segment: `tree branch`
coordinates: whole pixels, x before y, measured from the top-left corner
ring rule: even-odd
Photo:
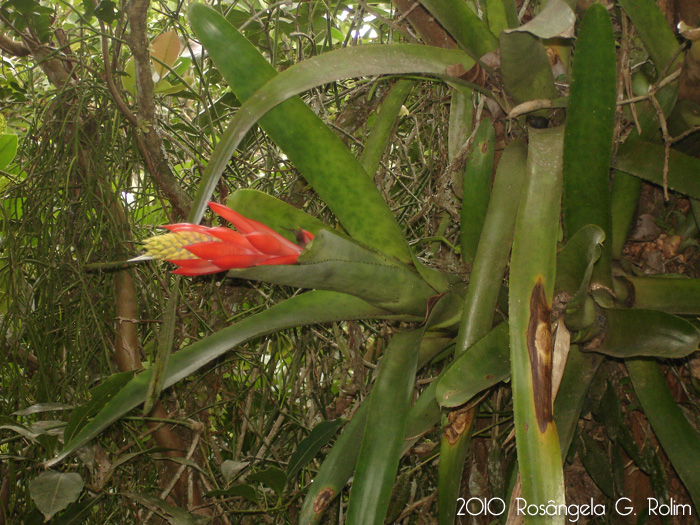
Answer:
[[[139,109],[137,117],[139,125],[137,132],[142,134],[138,139],[138,144],[147,167],[159,188],[170,202],[175,216],[181,218],[185,218],[191,205],[191,199],[182,188],[170,168],[157,127],[154,87],[151,70],[150,44],[147,35],[147,14],[150,0],[132,0],[125,8],[130,27],[130,31],[127,42],[134,58],[135,70],[136,97]]]
[[[31,50],[27,46],[21,42],[17,42],[4,34],[0,33],[0,50],[9,55],[17,57],[22,57],[27,56],[31,54]]]

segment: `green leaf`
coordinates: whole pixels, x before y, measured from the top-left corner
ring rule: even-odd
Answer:
[[[639,179],[616,169],[613,173],[613,182],[611,192],[612,238],[612,256],[617,259],[621,258],[623,249],[637,210],[642,183]],[[637,118],[635,119],[641,131],[638,133],[635,127],[625,143],[639,140],[653,140],[659,131],[659,118],[655,108],[649,101],[636,103]],[[665,115],[668,116],[676,103],[678,88],[678,82],[674,82],[662,88],[655,96]],[[653,30],[652,35],[663,36],[665,32],[662,26],[656,26],[659,31]],[[650,5],[658,11],[655,3],[644,0],[643,4]],[[671,38],[676,46],[675,37],[672,33]]]
[[[7,134],[3,135],[0,135],[0,170],[4,170],[16,156],[18,143],[17,135],[12,134]]]
[[[575,233],[561,249],[557,255],[557,264],[555,288],[555,295],[563,295],[565,300],[578,295],[582,295],[588,292],[590,279],[593,271],[593,267],[600,255],[601,246],[605,239],[605,232],[597,226],[588,224]]]
[[[473,90],[461,86],[452,88],[451,92],[448,135],[448,154],[449,162],[453,163],[458,154],[471,134],[474,109],[473,104]],[[461,181],[453,178],[453,183],[457,190],[458,195],[461,194],[462,188],[458,186]]]
[[[395,316],[387,311],[374,307],[361,300],[349,295],[332,292],[314,291],[295,296],[260,313],[249,317],[212,335],[192,344],[172,355],[163,384],[166,388],[189,376],[212,361],[235,347],[252,339],[288,328],[319,323],[342,320],[376,318],[391,318]],[[119,391],[82,430],[71,438],[59,455],[45,463],[48,467],[60,462],[138,405],[144,402],[147,388],[151,375],[148,369],[138,375]]]
[[[299,522],[310,525],[318,523],[328,505],[340,492],[352,475],[359,454],[369,404],[365,401],[358,409],[352,419],[347,425],[325,459],[307,494],[303,505]],[[422,435],[437,424],[440,418],[440,409],[435,400],[435,390],[436,382],[432,382],[423,392],[410,410],[407,419],[405,436],[403,443],[402,454],[406,452]],[[434,332],[427,332],[420,343],[417,368],[419,368],[449,344],[450,338]]]
[[[91,517],[100,511],[92,508],[102,500],[100,496],[90,498],[83,498],[70,506],[51,522],[51,525],[81,525],[89,522]],[[27,516],[24,524],[29,525],[34,522]]]
[[[606,309],[605,314],[607,323],[604,340],[599,347],[593,348],[596,352],[620,358],[642,356],[649,356],[668,359],[685,357],[698,349],[700,342],[700,331],[691,323],[677,316],[654,310],[630,309]]]
[[[613,164],[616,169],[630,174],[658,185],[663,185],[664,162],[665,150],[664,146],[650,142],[638,140],[628,141],[620,146]],[[700,200],[700,179],[697,175],[700,171],[700,159],[695,158],[676,151],[672,149],[669,156],[667,180],[669,188]]]
[[[464,286],[456,283],[449,291],[438,297],[434,297],[431,301],[432,306],[428,315],[423,324],[424,328],[435,332],[453,333],[457,326],[462,316]]]
[[[571,345],[560,385],[554,405],[554,416],[559,438],[562,459],[566,458],[576,430],[579,419],[589,388],[598,369],[604,358],[601,354],[580,351],[579,345]]]
[[[30,15],[39,12],[41,8],[41,6],[38,1],[34,0],[10,0],[7,4],[13,6],[16,10],[24,15]]]
[[[439,523],[454,523],[462,485],[464,466],[474,428],[474,413],[479,408],[471,407],[452,411],[449,415],[441,436],[440,459],[438,474],[438,517]]]
[[[365,429],[353,483],[350,493],[346,521],[348,525],[361,525],[373,523],[383,523],[388,508],[402,450],[406,424],[412,396],[417,362],[418,350],[423,331],[417,331],[396,333],[384,353],[377,378],[368,400],[369,405]]]
[[[609,436],[610,440],[621,445],[629,457],[642,470],[646,473],[649,473],[649,466],[647,461],[634,438],[625,419],[615,387],[609,382],[601,401],[598,410],[598,414],[606,428],[606,432]]]
[[[582,445],[579,449],[579,455],[584,466],[595,483],[608,498],[614,498],[613,478],[611,464],[607,454],[603,451],[597,441],[587,434],[581,434]]]
[[[501,76],[505,89],[517,104],[536,99],[553,99],[557,97],[558,93],[555,87],[550,63],[543,45],[536,37],[528,33],[515,32],[511,33],[502,32],[500,36]]]
[[[145,418],[151,412],[161,393],[165,374],[170,357],[173,350],[173,346],[177,309],[179,302],[179,291],[181,278],[178,274],[174,280],[172,295],[168,298],[167,305],[163,318],[163,322],[156,336],[157,344],[155,355],[152,359],[151,369],[151,379],[149,382],[147,393],[142,412]]]
[[[170,504],[162,499],[146,494],[128,493],[124,493],[125,496],[140,503],[152,511],[156,512],[165,516],[168,522],[172,525],[196,525],[209,522],[209,518],[204,516],[200,516],[190,513],[183,509]]]
[[[47,521],[53,517],[56,513],[64,509],[77,500],[83,489],[84,483],[79,473],[67,473],[48,470],[31,481],[29,485],[30,494],[37,507],[45,517]]]
[[[447,31],[460,45],[464,50],[477,59],[488,53],[497,50],[498,42],[496,37],[463,0],[421,0],[421,5],[428,10]]]
[[[246,101],[230,123],[209,162],[189,217],[189,222],[198,222],[226,164],[247,132],[259,119],[262,127],[284,151],[320,196],[329,206],[352,237],[372,248],[408,263],[411,256],[398,224],[372,181],[342,142],[297,98],[287,99],[314,86],[353,76],[380,74],[425,73],[446,78],[445,69],[457,63],[469,68],[474,62],[461,52],[415,45],[367,46],[353,46],[305,60],[276,76],[274,70],[254,48],[219,14],[202,4],[192,4],[189,13],[190,24],[239,99]]]
[[[692,279],[682,276],[662,275],[664,276],[620,276],[615,278],[615,290],[618,300],[627,307],[636,308],[659,310],[669,313],[685,315],[700,315],[700,279]]]
[[[678,63],[682,58],[678,52],[679,44],[665,17],[654,0],[620,0],[619,4],[630,18],[656,69],[658,74],[672,71],[671,61]],[[623,248],[636,211],[641,190],[641,182],[625,173],[615,172],[613,180],[612,197],[613,236],[611,240],[613,245],[613,257],[621,258]],[[634,141],[638,137],[645,140],[650,140],[658,133],[659,125],[656,110],[649,102],[637,103],[638,123],[642,131],[638,136],[635,129],[626,142]],[[678,83],[674,82],[661,90],[655,95],[667,118],[675,104],[678,87]]]
[[[74,407],[71,405],[60,403],[37,403],[26,408],[18,411],[13,412],[12,415],[21,416],[25,416],[34,414],[39,413],[48,412],[69,410]]]
[[[295,229],[304,229],[315,235],[322,229],[330,229],[324,223],[312,216],[268,194],[252,189],[241,189],[234,192],[226,201],[226,205],[245,216],[263,223],[291,241],[296,242]]]
[[[242,470],[246,468],[251,462],[246,461],[242,461],[225,460],[221,466],[221,472],[224,479],[228,484],[233,478],[236,475]]]
[[[564,502],[564,484],[559,442],[552,415],[552,362],[553,346],[551,330],[551,312],[556,266],[556,252],[559,233],[560,206],[562,186],[562,165],[563,127],[542,129],[529,128],[528,175],[520,202],[514,236],[510,270],[509,311],[511,359],[511,380],[513,397],[515,432],[523,498],[530,504],[547,504],[550,499],[557,505]]]
[[[455,353],[457,358],[486,334],[493,324],[493,318],[500,290],[511,249],[519,200],[526,177],[527,149],[523,141],[513,141],[505,149],[499,161],[493,188],[478,246],[470,282],[465,299],[464,312],[457,339]]]
[[[130,57],[125,64],[123,74],[121,79],[123,87],[131,94],[135,94],[136,87],[135,82],[135,62],[133,57]]]
[[[303,504],[300,516],[299,523],[311,525],[318,524],[326,508],[338,495],[352,475],[360,450],[369,405],[366,400],[355,413],[352,419],[346,426],[340,436],[323,462],[319,471],[310,487]]]
[[[564,320],[569,330],[587,330],[596,331],[600,328],[594,326],[597,320],[596,313],[597,306],[594,297],[599,287],[590,285],[595,266],[600,257],[602,244],[605,239],[605,233],[596,225],[587,225],[582,228],[566,243],[557,256],[557,267],[555,287],[555,300],[558,305],[565,307],[565,315]]]
[[[259,503],[259,498],[256,489],[252,486],[248,484],[237,484],[224,490],[215,490],[207,492],[205,496],[210,497],[223,496],[230,497],[241,497],[253,503]]]
[[[601,4],[593,4],[586,12],[577,37],[567,114],[564,144],[563,176],[564,180],[563,211],[565,238],[569,238],[586,225],[593,224],[600,227],[608,240],[603,246],[593,280],[598,284],[612,291],[611,260],[611,242],[610,187],[609,176],[615,120],[617,89],[617,62],[613,29],[607,9]]]
[[[70,442],[77,432],[85,426],[90,418],[99,412],[135,375],[135,371],[128,371],[111,375],[102,383],[91,390],[91,396],[89,401],[85,404],[75,408],[64,430],[64,443]]]
[[[492,123],[485,119],[475,135],[473,152],[486,162],[476,170],[469,166],[464,170],[466,175],[481,171],[478,178],[468,183],[465,175],[462,213],[462,244],[466,257],[475,252],[473,269],[464,302],[463,312],[455,347],[455,361],[452,368],[442,374],[436,390],[438,403],[458,392],[455,397],[469,396],[469,388],[483,386],[483,379],[499,381],[510,374],[507,332],[505,343],[499,347],[500,351],[483,353],[484,345],[480,345],[480,339],[488,339],[487,333],[492,326],[497,301],[510,252],[519,200],[525,178],[527,151],[523,141],[513,141],[507,146],[500,159],[490,199],[489,194],[494,148]],[[471,425],[466,426],[464,419],[471,414],[459,412],[456,416],[459,423],[449,422],[456,428],[462,428],[462,432],[452,431],[448,439],[446,432],[441,441],[438,477],[438,498],[439,520],[447,524],[454,521],[468,445],[471,438]],[[483,228],[479,224],[476,238],[472,235],[470,240],[465,240],[464,232],[474,226],[469,222],[477,220],[477,216],[483,213]],[[482,184],[476,195],[471,194],[471,186],[479,180]],[[482,206],[487,207],[482,211],[475,212],[472,207],[478,209]],[[482,129],[487,137],[478,137]],[[452,370],[466,370],[466,375]],[[493,356],[499,356],[497,363],[492,360]],[[467,402],[471,397],[466,397],[462,402]],[[450,379],[444,379],[451,373]],[[481,197],[482,203],[476,202]],[[500,368],[501,372],[493,372]]]
[[[323,421],[316,425],[307,437],[298,444],[288,463],[287,470],[287,479],[293,479],[296,475],[308,462],[312,460],[321,449],[324,446],[334,437],[338,430],[343,424],[343,419],[334,419],[336,420]]]
[[[95,16],[100,20],[109,24],[110,24],[116,20],[119,12],[114,0],[100,0],[94,10]]]
[[[400,78],[393,86],[383,102],[375,120],[370,134],[365,142],[360,159],[360,163],[367,174],[372,178],[377,170],[394,128],[404,102],[415,85],[415,81]]]
[[[437,379],[425,388],[411,408],[407,419],[405,439],[403,450],[404,454],[426,433],[432,429],[440,422],[441,414],[441,409],[436,400],[436,389],[438,385]]]
[[[256,280],[297,287],[336,291],[351,294],[379,307],[397,314],[405,314],[424,317],[428,298],[436,293],[417,273],[407,267],[368,250],[356,243],[327,230],[321,230],[300,256],[296,265],[262,266],[238,270],[232,270],[227,274],[232,277]]]
[[[467,159],[462,184],[462,205],[460,217],[461,222],[460,235],[460,243],[462,250],[462,257],[465,262],[473,263],[476,254],[486,215],[489,204],[495,148],[495,134],[492,122],[487,118],[480,122],[475,133],[470,153]]]
[[[620,0],[619,3],[635,27],[640,38],[659,73],[669,65],[674,57],[679,60],[677,53],[679,44],[665,17],[654,0]]]
[[[259,482],[271,488],[280,496],[283,491],[287,481],[287,476],[282,470],[274,466],[272,466],[264,470],[254,473],[248,476],[247,480],[251,482]]]
[[[155,84],[154,89],[155,94],[162,95],[170,95],[182,92],[186,89],[185,85],[181,83],[172,84],[165,79],[161,79]]]
[[[507,322],[503,322],[470,347],[467,352],[456,359],[437,382],[436,397],[438,404],[444,407],[456,407],[462,405],[484,390],[510,377],[509,342],[509,328]]]
[[[632,359],[625,362],[633,386],[638,399],[660,443],[691,497],[696,509],[700,508],[700,437],[697,432],[690,424],[670,392],[663,375],[654,361],[642,359]]]
[[[517,15],[517,7],[514,0],[486,0],[485,4],[489,28],[494,35],[498,36],[504,29],[516,27],[519,23]]]

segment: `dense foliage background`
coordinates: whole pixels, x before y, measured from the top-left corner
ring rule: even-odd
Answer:
[[[175,279],[168,263],[125,264],[159,225],[186,221],[207,164],[240,103],[186,20],[188,1],[9,0],[0,5],[0,192],[0,332],[4,359],[0,364],[0,523],[40,523],[52,515],[55,523],[215,522],[220,523],[298,523],[305,495],[339,430],[368,396],[390,337],[409,322],[350,320],[283,330],[241,345],[164,391],[149,414],[135,409],[48,472],[45,465],[140,369],[153,367],[159,344],[171,333],[174,352],[300,293],[297,288],[217,275]],[[540,64],[527,58],[510,77],[498,74],[509,58],[485,53],[498,46],[499,31],[529,21],[542,11],[545,2],[474,1],[424,2],[281,1],[209,1],[279,71],[339,48],[377,44],[420,43],[486,57],[478,67],[446,72],[457,85],[419,74],[358,77],[320,83],[300,96],[360,160],[396,218],[415,258],[448,275],[456,288],[469,281],[488,200],[489,182],[504,148],[536,129],[563,122],[571,78],[572,35],[555,34],[542,39],[553,75],[539,96],[531,96]],[[685,504],[696,498],[688,480],[679,478],[642,410],[621,355],[595,363],[575,413],[571,447],[563,452],[567,502],[610,501],[625,495],[642,514],[648,497]],[[649,21],[631,24],[626,6],[605,1],[616,39],[618,100],[633,99],[663,116],[644,139],[666,148],[665,179],[675,174],[668,158],[671,145],[690,158],[698,155],[695,34],[673,35],[673,60],[661,71],[658,56],[670,54],[647,33],[670,34],[680,19],[697,26],[699,12],[684,3],[662,6]],[[675,274],[700,278],[697,236],[697,182],[668,189],[659,178],[630,194],[638,225],[612,247],[615,262],[629,275]],[[516,479],[513,398],[509,382],[498,382],[469,403],[469,440],[456,476],[460,496],[509,498]],[[267,134],[257,127],[248,132],[215,187],[214,200],[223,202],[238,189],[251,188],[272,195],[343,233],[331,210]],[[438,458],[448,410],[444,408],[442,426],[436,421],[402,457],[385,520],[391,523],[437,523]],[[667,388],[691,426],[687,439],[697,443],[699,362],[695,344],[680,360],[658,356]],[[488,39],[470,45],[439,9],[471,10],[492,28]],[[425,390],[452,359],[447,342],[417,374],[414,395]],[[640,125],[634,104],[619,105],[613,130],[616,147]],[[662,108],[660,88],[675,81],[682,63],[679,102]],[[330,502],[326,523],[344,523],[348,492]],[[495,312],[494,325],[508,317],[508,290],[504,285]],[[555,103],[508,114],[518,103],[545,98]],[[378,151],[369,151],[370,134],[389,123]],[[567,2],[577,15],[576,32],[590,2]],[[468,175],[486,172],[486,199]],[[697,326],[697,301],[680,313]],[[471,216],[461,208],[472,188]],[[167,325],[169,305],[175,304],[174,325]],[[666,523],[691,523],[671,516]],[[618,523],[611,513],[600,522]]]

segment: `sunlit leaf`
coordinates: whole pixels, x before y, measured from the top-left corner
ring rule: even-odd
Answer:
[[[542,39],[561,38],[572,38],[574,31],[575,14],[569,5],[562,0],[548,0],[545,6],[540,13],[528,22],[516,28],[506,30],[506,32],[528,32]]]
[[[153,66],[159,80],[170,72],[167,66],[172,67],[175,63],[180,53],[180,41],[177,33],[174,29],[160,34],[151,42],[151,55],[153,59]]]
[[[5,169],[16,156],[18,141],[17,136],[13,134],[7,134],[3,135],[0,135],[0,170]]]

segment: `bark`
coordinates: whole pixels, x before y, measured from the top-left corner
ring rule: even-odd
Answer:
[[[132,270],[121,270],[115,277],[116,320],[115,359],[121,371],[129,371],[141,368],[141,362],[138,347],[138,334],[137,330],[138,316],[138,308]],[[185,444],[175,432],[172,427],[154,422],[147,422],[148,429],[154,429],[153,436],[159,447],[170,449],[163,454],[169,457],[184,457],[186,448]],[[187,493],[187,485],[186,474],[183,474],[175,485],[174,492],[175,500],[179,503],[186,503]],[[162,419],[170,417],[161,402],[157,401],[151,413],[152,417]],[[192,507],[201,505],[201,494],[196,489],[193,493]],[[178,468],[176,463],[167,463],[166,468],[171,474]]]
[[[4,34],[0,34],[0,49],[6,54],[17,57],[22,57],[30,55],[31,53],[30,49],[25,45],[21,42],[16,41],[9,37]]]
[[[427,10],[416,0],[393,0],[394,4],[402,14],[410,23],[414,29],[427,45],[451,49],[458,48],[455,40],[450,36]]]
[[[191,199],[185,192],[172,172],[166,156],[161,138],[158,131],[154,90],[151,68],[150,45],[147,35],[147,14],[150,0],[132,0],[125,8],[131,30],[126,40],[134,59],[135,71],[136,97],[139,109],[137,114],[139,139],[144,145],[139,144],[145,162],[149,171],[155,180],[159,188],[170,202],[176,218],[185,218],[191,205]]]
[[[133,275],[133,271],[129,269],[117,272],[114,279],[116,307],[116,332],[114,345],[115,349],[115,360],[120,371],[129,371],[141,368],[141,362],[138,349],[138,336],[137,332],[138,310]]]
[[[63,87],[71,79],[71,69],[70,62],[64,61],[57,52],[57,50],[39,42],[33,35],[26,33],[22,35],[22,41],[24,46],[37,64],[47,76],[50,82],[55,86],[59,88]]]

